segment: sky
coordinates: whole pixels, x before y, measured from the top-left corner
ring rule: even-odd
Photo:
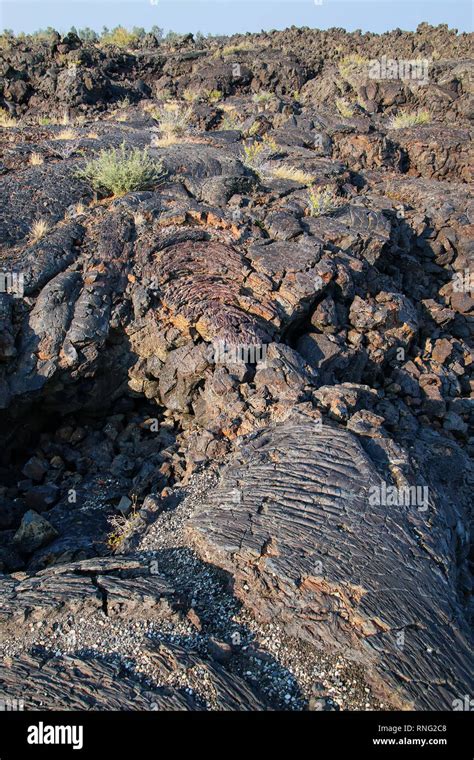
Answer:
[[[29,32],[49,26],[65,32],[73,25],[79,28],[87,26],[100,31],[104,25],[111,28],[120,24],[127,27],[138,26],[149,28],[155,24],[167,31],[221,34],[232,34],[286,28],[293,25],[324,29],[338,26],[350,31],[358,29],[381,33],[398,27],[404,30],[414,30],[423,20],[434,25],[445,23],[461,32],[473,30],[473,0],[350,0],[219,0],[64,0],[57,2],[38,0],[0,0],[0,29]]]

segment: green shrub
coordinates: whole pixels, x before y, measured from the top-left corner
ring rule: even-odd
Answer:
[[[219,125],[219,130],[235,130],[242,131],[244,122],[234,113],[229,112],[223,116]]]
[[[265,135],[261,141],[254,140],[250,145],[243,146],[244,156],[243,160],[245,165],[252,169],[258,174],[265,174],[266,163],[272,154],[278,152],[278,146],[272,137]]]
[[[204,92],[204,95],[207,101],[212,104],[212,103],[216,103],[220,101],[221,100],[223,96],[223,92],[221,90],[213,89],[212,90],[208,90]]]
[[[311,216],[320,216],[333,210],[336,208],[336,197],[333,192],[326,188],[320,188],[312,187],[309,191],[308,195],[309,205],[309,212]]]
[[[141,150],[137,148],[128,149],[124,142],[119,148],[105,149],[99,152],[96,158],[88,162],[84,168],[76,173],[77,177],[88,180],[94,189],[98,190],[103,189],[107,190],[115,196],[121,196],[129,192],[149,189],[161,183],[166,175],[161,161],[156,161],[149,157],[147,149]]]
[[[255,104],[260,105],[265,105],[271,102],[275,97],[274,93],[267,91],[260,91],[262,92],[256,93],[252,96],[252,100]]]

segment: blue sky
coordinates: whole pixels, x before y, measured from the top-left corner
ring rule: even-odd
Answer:
[[[319,28],[342,27],[350,31],[357,29],[365,31],[382,32],[399,27],[405,30],[414,30],[422,20],[432,24],[446,23],[460,31],[472,31],[472,0],[432,0],[428,2],[417,0],[322,0],[321,6],[313,0],[274,0],[263,2],[256,0],[64,0],[60,2],[50,2],[43,0],[0,0],[0,28],[11,28],[16,32],[22,31],[29,32],[51,25],[61,31],[67,30],[73,25],[80,27],[89,26],[99,31],[105,24],[110,28],[118,25],[151,27],[154,23],[166,30],[227,34],[286,28],[292,25]]]

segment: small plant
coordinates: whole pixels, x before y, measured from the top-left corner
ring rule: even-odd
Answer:
[[[151,112],[152,117],[158,122],[161,135],[159,139],[155,140],[154,144],[158,146],[167,146],[179,142],[188,129],[191,117],[191,109],[184,110],[177,104],[168,104]]]
[[[198,91],[191,90],[190,88],[186,88],[183,92],[182,94],[185,101],[189,103],[193,103],[199,99],[200,95]]]
[[[36,166],[44,164],[44,160],[40,153],[34,152],[32,153],[31,153],[29,158],[29,162],[32,166]]]
[[[290,180],[303,185],[309,185],[313,184],[315,180],[314,176],[302,170],[288,166],[277,166],[271,170],[271,175],[279,179]]]
[[[273,93],[266,91],[260,91],[262,92],[256,93],[252,96],[252,100],[255,104],[260,105],[265,105],[271,102],[275,97]]]
[[[173,94],[169,88],[166,88],[159,92],[157,97],[163,102],[167,102],[171,100],[173,98]]]
[[[225,114],[220,123],[219,128],[222,130],[237,130],[242,131],[243,126],[243,122],[239,119],[235,113],[230,112]]]
[[[140,227],[144,225],[146,221],[146,219],[145,215],[141,212],[138,211],[133,214],[133,218],[135,227]]]
[[[389,123],[389,128],[394,129],[399,129],[416,126],[430,122],[431,118],[429,112],[425,110],[422,111],[402,113],[392,117]]]
[[[336,208],[336,198],[333,192],[326,188],[320,188],[312,187],[309,191],[308,195],[309,205],[309,214],[316,217],[328,213]]]
[[[39,126],[43,126],[58,125],[67,127],[70,123],[70,119],[66,111],[61,118],[45,116],[40,116],[37,121]]]
[[[117,102],[117,109],[122,110],[130,107],[131,103],[129,98],[127,95],[126,97]]]
[[[266,149],[272,153],[278,152],[279,148],[274,138],[267,133],[263,136],[262,140]]]
[[[205,92],[205,96],[207,101],[210,103],[215,103],[219,102],[222,98],[223,97],[223,93],[221,90],[213,89]]]
[[[73,56],[68,58],[67,63],[68,68],[74,70],[79,66],[82,64],[82,59],[80,55],[81,54],[77,55],[73,55]]]
[[[28,239],[30,244],[35,244],[40,240],[47,234],[50,229],[48,222],[44,219],[40,218],[33,223],[31,228],[29,237]]]
[[[244,164],[258,173],[261,173],[263,169],[263,165],[270,155],[263,142],[254,141],[252,144],[243,146],[244,154]]]
[[[356,53],[353,53],[344,57],[339,61],[338,66],[340,76],[346,81],[353,86],[361,83],[367,76],[367,71],[368,59]]]
[[[147,149],[134,148],[129,150],[124,143],[118,148],[105,149],[99,152],[96,158],[88,162],[84,168],[76,173],[76,177],[88,180],[95,190],[104,189],[116,196],[122,196],[129,192],[149,189],[158,185],[163,181],[166,175],[161,161],[156,161],[149,157]]]
[[[59,132],[58,134],[54,135],[52,139],[57,140],[71,140],[76,139],[76,134],[74,130],[69,128],[68,129],[64,129]]]
[[[336,103],[336,107],[341,116],[345,118],[350,118],[354,115],[354,111],[352,107],[345,99],[341,98],[336,98],[335,103]]]
[[[3,108],[0,108],[0,126],[6,128],[14,127],[18,125],[18,120],[11,116],[7,110]]]
[[[136,522],[139,517],[139,513],[136,510],[136,497],[133,501],[133,509],[129,516],[115,515],[109,518],[108,522],[112,530],[107,537],[107,546],[111,551],[115,551],[122,545],[124,541],[132,535]]]
[[[258,174],[264,174],[265,165],[271,155],[277,151],[278,147],[275,142],[274,139],[265,135],[261,141],[253,141],[250,145],[246,145],[243,147],[244,153],[244,163]]]
[[[248,131],[248,136],[251,137],[257,135],[261,125],[261,123],[259,120],[255,120],[253,124],[251,126]]]

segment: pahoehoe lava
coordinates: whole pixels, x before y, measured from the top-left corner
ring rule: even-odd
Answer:
[[[224,39],[158,41],[151,33],[129,51],[82,41],[73,33],[44,40],[11,39],[1,47],[0,263],[0,694],[26,699],[28,709],[245,710],[452,709],[453,701],[472,692],[470,535],[473,473],[473,326],[472,36],[424,24],[415,31],[376,35],[296,28]],[[158,181],[115,194],[88,181],[83,169],[101,152],[116,149],[154,161],[164,172]],[[395,60],[430,59],[427,82],[368,76],[367,64],[388,53]]]

